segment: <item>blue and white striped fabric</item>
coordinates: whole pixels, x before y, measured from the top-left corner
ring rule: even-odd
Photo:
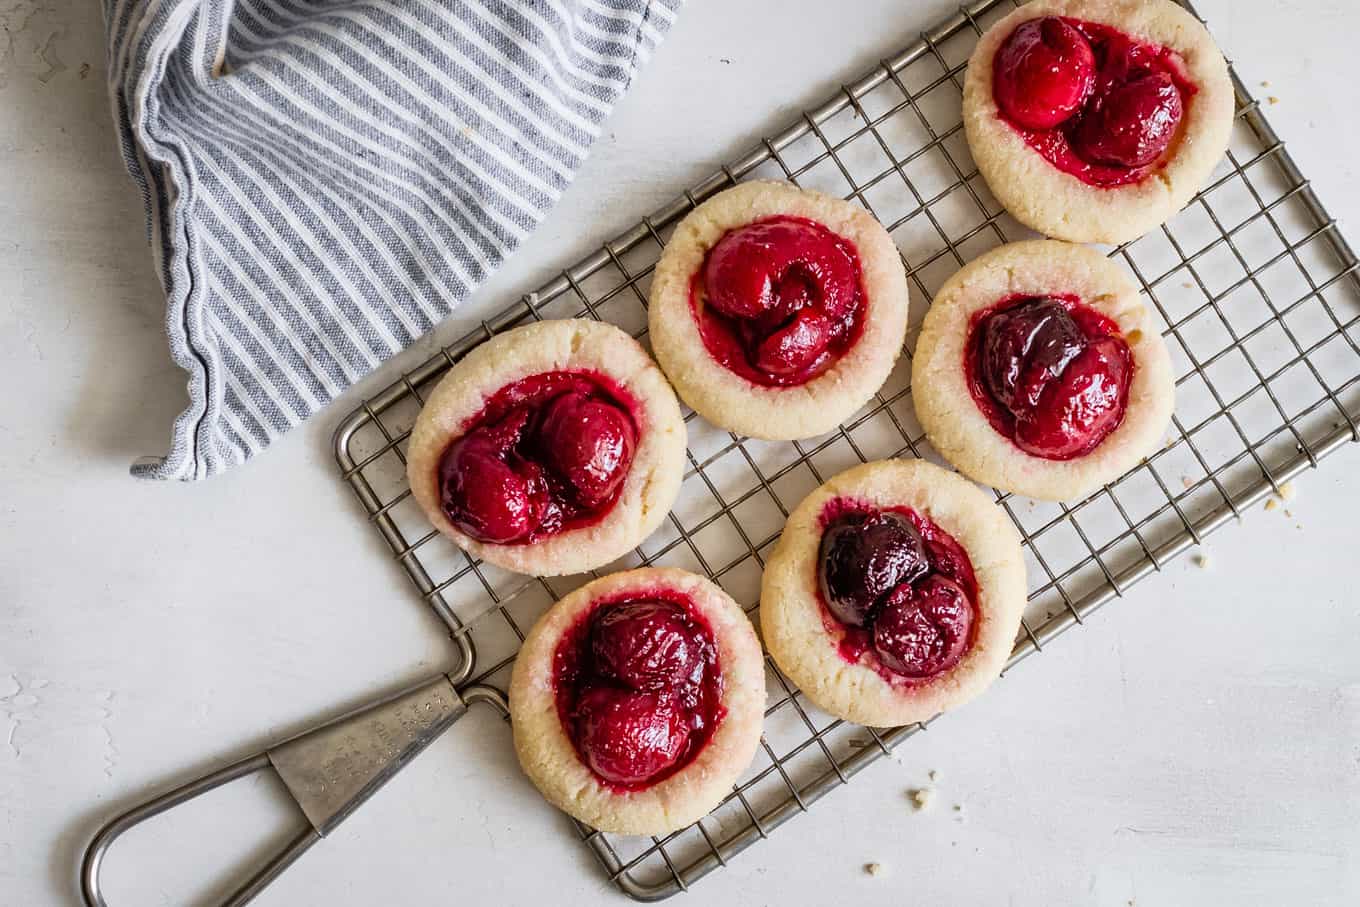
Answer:
[[[126,164],[144,193],[152,249],[168,300],[167,327],[172,354],[189,375],[190,407],[176,420],[169,455],[134,465],[134,475],[162,479],[200,480],[246,460],[439,321],[472,292],[534,228],[565,189],[611,109],[672,22],[684,0],[105,0],[111,98]]]

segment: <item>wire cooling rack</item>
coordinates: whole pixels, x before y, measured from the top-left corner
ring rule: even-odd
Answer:
[[[927,302],[950,273],[993,246],[1032,235],[1005,214],[977,173],[963,137],[960,109],[964,65],[981,31],[1016,5],[1016,0],[987,0],[962,9],[895,56],[729,166],[376,395],[343,421],[335,437],[340,471],[424,600],[447,626],[459,650],[454,682],[483,682],[504,690],[514,655],[528,628],[551,603],[590,578],[528,579],[473,560],[432,530],[413,502],[405,478],[404,445],[425,393],[458,358],[496,332],[536,319],[586,316],[618,323],[645,343],[648,278],[673,225],[700,201],[739,180],[773,176],[862,203],[889,229],[898,244],[914,291],[907,355],[876,397],[836,432],[800,443],[767,443],[736,437],[689,413],[688,473],[670,520],[630,556],[598,573],[650,563],[705,572],[754,613],[763,563],[791,507],[824,479],[861,461],[906,455],[940,460],[914,417],[909,380],[911,347]],[[1132,271],[1163,328],[1178,374],[1176,415],[1165,445],[1139,467],[1085,500],[1060,506],[997,494],[1023,536],[1031,598],[1010,666],[1029,656],[1269,494],[1348,440],[1360,439],[1360,282],[1353,253],[1237,76],[1238,111],[1230,151],[1204,190],[1168,225],[1111,253]],[[770,663],[765,733],[755,762],[715,813],[685,830],[659,838],[613,836],[576,826],[616,884],[635,899],[657,900],[684,889],[800,812],[924,726],[872,729],[845,724],[815,709]]]

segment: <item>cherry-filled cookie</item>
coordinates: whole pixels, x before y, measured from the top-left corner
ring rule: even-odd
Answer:
[[[1009,518],[981,490],[956,474],[921,459],[871,462],[835,476],[804,499],[791,514],[763,575],[760,613],[765,644],[778,666],[816,706],[835,716],[871,726],[896,726],[928,719],[979,695],[999,674],[1012,649],[1026,600],[1025,575],[1019,539]]]
[[[454,365],[428,398],[413,427],[408,454],[408,476],[414,497],[435,527],[473,555],[504,568],[535,575],[557,575],[588,571],[623,556],[656,528],[674,503],[682,478],[687,436],[676,398],[657,367],[636,340],[612,325],[576,319],[535,323],[503,333],[483,343]]]
[[[551,803],[595,829],[628,834],[661,834],[684,827],[713,810],[752,760],[760,736],[765,699],[763,654],[753,628],[741,608],[717,586],[702,577],[677,569],[644,568],[606,576],[577,589],[552,607],[530,631],[514,664],[509,697],[515,745],[523,770]]]
[[[912,388],[918,418],[935,448],[964,474],[1000,489],[1046,500],[1078,500],[1131,469],[1157,448],[1168,426],[1174,403],[1174,385],[1168,352],[1130,277],[1114,262],[1090,248],[1051,240],[1007,244],[978,258],[951,277],[940,290],[924,320],[913,362]]]
[[[1205,182],[1227,148],[1234,110],[1234,95],[1224,59],[1200,21],[1171,0],[1035,0],[1000,20],[983,35],[969,62],[963,97],[964,128],[974,158],[995,197],[1023,224],[1055,238],[1072,241],[1118,243],[1133,240],[1171,218]]]
[[[796,440],[830,431],[861,407],[885,382],[901,350],[907,322],[908,291],[902,261],[890,236],[871,215],[851,203],[784,183],[761,181],[740,184],[705,201],[680,222],[655,267],[649,309],[650,334],[656,358],[684,401],[712,423],[743,435],[773,440]]]

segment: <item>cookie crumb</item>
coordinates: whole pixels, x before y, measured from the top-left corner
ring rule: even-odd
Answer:
[[[916,788],[908,791],[908,795],[912,802],[913,806],[916,811],[922,811],[928,809],[932,802],[934,795],[934,791],[929,788]]]
[[[1272,497],[1266,501],[1264,509],[1267,511],[1273,511],[1279,507],[1279,499]]]
[[[1295,490],[1292,482],[1288,481],[1279,486],[1279,494],[1282,500],[1287,501],[1292,500],[1295,495]]]
[[[1268,103],[1273,106],[1279,104],[1281,100],[1276,96],[1272,95],[1267,98]]]
[[[1194,284],[1190,281],[1182,281],[1182,287],[1186,289],[1194,289]]]
[[[1206,569],[1209,567],[1210,561],[1208,554],[1204,552],[1200,552],[1195,555],[1194,560],[1195,565],[1202,569]]]
[[[940,775],[938,770],[933,769],[928,771],[928,775],[929,779],[933,782],[937,781]]]
[[[877,877],[884,874],[884,867],[879,862],[869,862],[864,865],[864,871],[869,875],[873,877]]]
[[[1269,88],[1271,83],[1267,80],[1262,80],[1259,85],[1263,88]],[[1132,904],[1132,901],[1129,902]]]
[[[1194,486],[1194,481],[1188,476],[1182,476],[1181,479],[1182,484],[1185,489],[1189,489]]]

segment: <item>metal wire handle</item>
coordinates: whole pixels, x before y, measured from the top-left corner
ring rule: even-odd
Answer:
[[[221,903],[222,907],[241,907],[251,901],[296,860],[330,832],[467,711],[470,703],[483,701],[508,716],[506,697],[493,688],[475,684],[458,691],[453,677],[443,673],[416,686],[372,702],[245,759],[218,769],[141,803],[108,821],[97,833],[84,854],[80,875],[82,894],[87,907],[109,907],[101,889],[100,873],[108,850],[121,835],[136,826],[226,784],[268,768],[273,768],[309,825]]]

